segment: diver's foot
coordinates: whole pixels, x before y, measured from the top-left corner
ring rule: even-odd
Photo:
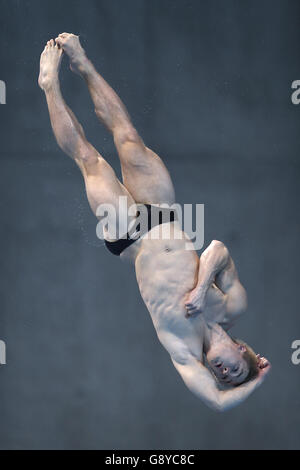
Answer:
[[[46,92],[52,85],[58,81],[58,75],[63,53],[63,50],[57,46],[52,38],[50,41],[48,41],[41,55],[40,62],[40,72],[38,82],[40,87]]]
[[[80,75],[84,74],[89,64],[89,62],[87,58],[84,50],[81,45],[79,40],[79,36],[69,33],[61,33],[55,40],[58,45],[63,49],[68,56],[70,60],[70,69],[74,72]]]

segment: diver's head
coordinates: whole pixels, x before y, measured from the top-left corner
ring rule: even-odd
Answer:
[[[237,386],[252,379],[257,376],[259,371],[258,362],[258,358],[254,351],[245,343],[243,341],[235,339],[230,339],[230,341],[222,342],[213,344],[207,353],[206,357],[209,365],[213,371],[217,379],[223,384],[227,384],[233,386]]]

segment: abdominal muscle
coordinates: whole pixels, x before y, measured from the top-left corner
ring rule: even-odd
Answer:
[[[143,238],[135,261],[136,275],[141,295],[149,311],[159,339],[163,345],[173,357],[183,344],[198,360],[203,361],[203,346],[205,325],[211,314],[223,308],[223,299],[216,295],[216,289],[211,288],[207,296],[207,311],[193,318],[186,319],[185,302],[189,293],[195,286],[197,282],[199,263],[199,259],[188,237],[177,227],[177,222],[156,227],[149,232],[148,239]],[[152,235],[158,235],[158,230],[164,230],[165,226],[171,227],[171,233],[179,237],[181,231],[181,239],[152,239]]]

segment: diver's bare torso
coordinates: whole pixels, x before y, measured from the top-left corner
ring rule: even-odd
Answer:
[[[186,309],[185,304],[188,295],[197,283],[199,267],[199,258],[190,241],[181,230],[177,222],[176,222],[151,229],[147,239],[143,238],[131,247],[127,249],[121,257],[130,258],[135,262],[136,275],[141,295],[147,307],[150,314],[159,339],[162,344],[174,360],[180,360],[180,356],[188,350],[198,361],[203,361],[203,347],[205,330],[207,323],[222,322],[226,311],[226,304],[224,295],[212,284],[207,293],[205,309],[202,314],[189,319],[186,318]],[[173,234],[177,233],[179,239],[155,239],[151,238],[160,230],[165,229],[166,225],[170,225]]]

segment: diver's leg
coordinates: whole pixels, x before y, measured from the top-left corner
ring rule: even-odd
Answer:
[[[71,69],[82,76],[85,80],[88,86],[95,108],[96,115],[112,134],[121,162],[123,180],[126,187],[137,202],[157,204],[164,203],[172,204],[175,200],[174,189],[169,173],[161,159],[153,151],[146,147],[133,125],[123,103],[114,91],[97,71],[86,55],[80,44],[78,36],[72,34],[64,33],[56,37],[56,43],[60,45],[70,58]]]
[[[52,128],[58,144],[63,151],[75,160],[81,170],[84,177],[88,199],[92,209],[95,215],[99,204],[111,204],[116,208],[117,214],[117,224],[118,222],[119,196],[126,196],[128,206],[134,204],[134,200],[117,178],[113,169],[86,139],[82,128],[72,111],[68,107],[64,101],[60,89],[58,75],[63,51],[55,44],[53,40],[49,40],[41,56],[40,67],[39,85],[45,93],[49,111]]]

